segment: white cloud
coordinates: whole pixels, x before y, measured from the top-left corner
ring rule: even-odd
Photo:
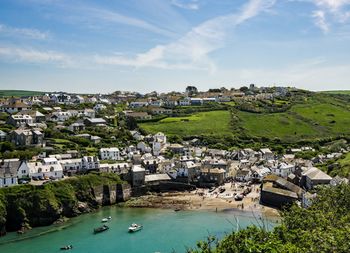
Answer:
[[[227,33],[240,24],[256,16],[260,13],[270,8],[275,2],[275,0],[250,0],[247,4],[243,6],[239,13],[234,13],[227,15],[221,16],[208,20],[194,28],[182,37],[174,42],[164,45],[158,45],[145,53],[139,54],[134,57],[120,56],[105,56],[97,55],[95,59],[97,63],[101,64],[118,65],[138,67],[178,68],[203,69],[213,72],[215,71],[215,64],[210,60],[209,54],[221,48],[225,45]]]
[[[199,5],[197,0],[183,1],[185,0],[172,0],[171,3],[173,5],[180,8],[185,9],[193,10],[197,10],[199,9]]]
[[[322,8],[327,8],[331,11],[335,12],[339,10],[343,7],[349,4],[350,4],[350,0],[313,0],[316,5]]]
[[[0,47],[0,58],[6,59],[11,61],[15,61],[31,63],[50,63],[57,64],[62,67],[70,66],[72,62],[70,57],[68,55],[53,51],[40,51],[32,49],[19,48],[15,47]]]
[[[313,17],[315,21],[315,25],[319,27],[323,32],[328,32],[330,29],[330,25],[328,24],[332,21],[336,23],[344,23],[348,21],[350,17],[350,12],[345,9],[350,6],[350,0],[312,0],[313,3],[317,6],[317,10],[313,12],[312,17]]]
[[[33,39],[42,40],[48,39],[50,35],[49,34],[48,32],[43,32],[36,29],[23,28],[19,28],[7,26],[3,24],[0,24],[0,35],[12,36],[21,37],[25,37]]]
[[[315,25],[319,27],[324,33],[327,33],[329,30],[329,25],[326,21],[325,15],[324,11],[318,10],[313,12],[312,16],[315,20]]]

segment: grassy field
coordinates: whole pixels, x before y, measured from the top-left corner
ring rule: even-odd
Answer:
[[[7,97],[12,96],[16,97],[27,96],[35,96],[44,94],[45,92],[36,91],[20,90],[0,90],[0,97]]]
[[[308,124],[288,113],[261,114],[258,114],[246,112],[238,112],[237,115],[239,119],[239,123],[240,125],[248,135],[253,136],[270,138],[268,139],[278,138],[284,141],[293,142],[294,140],[305,139],[317,136],[317,132],[315,130],[312,126]]]
[[[350,95],[350,90],[334,90],[332,91],[322,91],[321,93],[336,94],[343,94]]]
[[[321,127],[318,129],[326,134],[330,134],[335,135],[341,133],[350,134],[350,111],[343,107],[335,105],[330,104],[318,103],[309,103],[311,104],[297,105],[292,108],[292,111],[296,113],[305,119],[305,121],[309,121],[311,123]]]
[[[228,135],[232,134],[230,127],[230,111],[211,111],[209,112],[205,112],[197,113],[187,117],[176,117],[163,119],[158,122],[146,123],[142,123],[138,125],[148,132],[153,133],[159,132],[163,132],[168,135],[190,136],[193,135]]]

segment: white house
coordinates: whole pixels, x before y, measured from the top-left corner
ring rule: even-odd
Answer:
[[[45,158],[40,162],[30,162],[26,163],[29,169],[29,176],[32,177],[39,177],[48,178],[52,177],[57,178],[62,178],[63,176],[63,170],[62,166],[58,161],[56,158]]]
[[[103,104],[97,104],[92,108],[97,112],[98,112],[106,109],[107,107]]]
[[[80,158],[77,158],[73,159],[63,159],[59,161],[63,169],[64,173],[73,173],[73,174],[82,169],[82,159]]]
[[[82,159],[82,170],[98,170],[100,166],[100,163],[98,157],[92,156],[84,156]]]
[[[191,105],[191,101],[189,97],[184,98],[179,100],[179,105],[182,106],[190,106]]]
[[[251,170],[247,169],[241,169],[243,170],[238,170],[236,175],[235,178],[237,181],[246,182],[251,180],[251,176],[252,176]]]
[[[154,140],[160,142],[164,143],[164,145],[167,141],[167,139],[165,134],[161,132],[158,132],[158,133],[154,135]]]
[[[100,152],[100,156],[101,160],[121,160],[120,155],[120,150],[116,147],[113,147],[109,148],[101,148],[99,154]]]
[[[0,188],[5,187],[16,185],[18,184],[18,170],[20,166],[21,162],[19,159],[4,159],[6,160],[2,160],[0,164]]]
[[[274,159],[274,155],[272,151],[268,148],[262,148],[264,149],[260,149],[260,154],[261,152],[262,159],[267,160],[272,160]]]
[[[85,116],[89,118],[95,118],[95,110],[91,109],[84,109],[84,114],[83,112],[84,116]]]
[[[287,176],[295,171],[295,165],[286,163],[280,163],[280,164],[271,168],[272,173],[283,178],[289,177]]]
[[[139,142],[137,145],[137,149],[144,153],[148,153],[152,152],[152,149],[144,142]]]
[[[33,119],[30,115],[24,114],[19,114],[15,115],[11,115],[8,119],[8,124],[10,124],[17,127],[29,125],[29,124],[33,124]]]
[[[271,173],[271,170],[269,168],[265,167],[257,167],[255,166],[251,168],[252,173],[251,178],[255,180],[261,182],[264,177]]]
[[[72,117],[71,113],[66,111],[55,111],[57,112],[53,112],[51,117],[51,121],[58,122],[63,122],[67,120]]]

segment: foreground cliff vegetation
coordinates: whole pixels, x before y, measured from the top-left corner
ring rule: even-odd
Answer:
[[[100,174],[92,174],[70,178],[66,180],[52,182],[41,186],[23,185],[0,189],[0,234],[10,231],[15,231],[20,229],[51,224],[62,217],[70,217],[75,216],[82,212],[86,212],[101,205],[96,199],[95,193],[94,189],[102,187],[106,185],[114,185],[123,183],[117,175],[111,174],[104,173]]]
[[[228,235],[219,242],[212,237],[208,237],[206,241],[199,242],[196,249],[189,250],[188,252],[195,253],[227,253],[264,252],[306,252],[310,253],[315,252],[349,252],[350,246],[350,186],[344,184],[336,187],[327,187],[319,189],[317,197],[310,208],[306,209],[301,208],[295,205],[282,213],[282,223],[274,228],[272,231],[267,231],[263,225],[259,227],[253,226]]]

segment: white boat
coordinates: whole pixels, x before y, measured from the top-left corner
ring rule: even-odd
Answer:
[[[129,228],[129,232],[136,232],[142,229],[144,227],[141,225],[139,225],[135,223],[133,223]]]
[[[104,218],[100,221],[104,222],[107,222],[113,218],[110,216],[106,218]]]

